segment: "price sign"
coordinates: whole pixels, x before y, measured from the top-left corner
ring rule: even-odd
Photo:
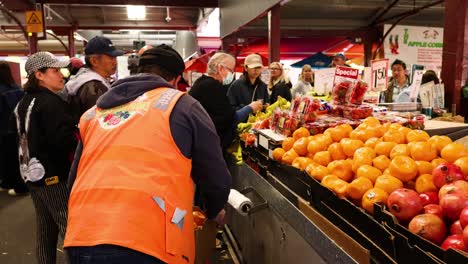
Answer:
[[[387,89],[388,83],[388,66],[389,64],[388,59],[381,59],[383,60],[378,60],[372,61],[371,66],[371,80],[370,87],[371,91],[384,91]]]

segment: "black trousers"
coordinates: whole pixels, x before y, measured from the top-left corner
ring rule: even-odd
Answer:
[[[30,193],[35,208],[36,216],[36,256],[39,264],[56,264],[56,256],[58,237],[59,233],[64,238],[66,231],[66,227],[67,221],[69,192],[65,181],[49,186],[43,186],[41,187],[29,185]]]

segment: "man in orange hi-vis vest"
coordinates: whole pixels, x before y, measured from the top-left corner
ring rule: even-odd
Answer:
[[[140,58],[139,74],[117,81],[110,90],[99,98],[96,105],[82,116],[79,124],[82,141],[77,150],[70,174],[71,195],[70,193],[68,223],[64,246],[68,253],[71,264],[82,263],[178,263],[194,263],[195,256],[194,227],[192,212],[195,184],[201,191],[206,204],[206,216],[222,224],[224,216],[224,207],[230,190],[231,178],[222,154],[218,137],[212,121],[201,105],[190,96],[174,89],[185,67],[182,59],[176,51],[165,45],[146,50]]]

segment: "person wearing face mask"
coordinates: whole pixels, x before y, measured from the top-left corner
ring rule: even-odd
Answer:
[[[67,68],[68,62],[59,61],[50,52],[39,52],[30,56],[25,64],[25,69],[28,75],[28,80],[24,87],[26,94],[17,105],[14,111],[14,119],[12,128],[19,138],[17,143],[20,173],[29,190],[36,211],[36,248],[37,264],[48,264],[56,262],[57,242],[59,233],[64,238],[66,228],[68,195],[67,180],[73,154],[77,144],[77,138],[74,124],[68,112],[67,103],[56,94],[64,88],[64,80],[60,68]]]
[[[190,96],[175,89],[185,68],[182,57],[173,49],[166,45],[161,45],[144,52],[140,57],[138,74],[116,81],[110,90],[98,99],[97,104],[82,116],[79,124],[82,141],[78,146],[70,175],[69,185],[71,189],[67,231],[64,243],[71,264],[88,263],[168,263],[193,264],[195,260],[194,220],[192,212],[195,188],[200,189],[204,199],[207,218],[221,225],[225,214],[224,207],[230,191],[231,179],[213,123],[199,102]]]
[[[85,49],[85,67],[81,68],[76,75],[70,77],[70,79],[65,86],[68,96],[68,100],[71,108],[74,121],[77,124],[82,114],[87,110],[96,104],[97,99],[110,88],[109,78],[114,75],[117,69],[117,61],[116,57],[124,54],[124,52],[117,50],[109,39],[104,37],[96,36],[89,41]]]
[[[212,56],[207,65],[207,73],[198,79],[193,85],[189,93],[193,97],[198,100],[210,116],[216,128],[217,133],[220,138],[222,148],[225,150],[233,142],[235,128],[240,121],[246,119],[250,113],[260,111],[263,104],[259,101],[254,101],[238,110],[237,111],[232,107],[226,94],[227,92],[226,87],[233,81],[235,64],[236,62],[235,58],[229,54],[222,52],[218,52]]]

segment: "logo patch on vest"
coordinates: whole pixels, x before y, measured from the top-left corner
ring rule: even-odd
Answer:
[[[117,107],[109,109],[104,110],[100,109],[97,112],[97,118],[101,127],[105,129],[112,129],[117,127],[125,123],[132,118],[138,114],[143,115],[146,113],[149,107],[149,101],[136,101],[131,103]]]
[[[153,106],[153,107],[162,111],[166,111],[167,107],[168,107],[172,100],[179,92],[178,90],[173,89],[169,89],[165,91],[161,94],[161,95],[156,101]]]

